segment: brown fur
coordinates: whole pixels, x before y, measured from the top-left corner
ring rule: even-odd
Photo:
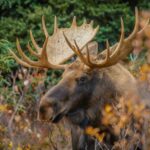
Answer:
[[[128,93],[137,93],[136,85],[136,81],[132,75],[120,64],[114,65],[114,66],[102,69],[93,69],[93,70],[89,68],[79,61],[76,61],[68,66],[64,72],[61,81],[55,86],[46,93],[42,98],[40,104],[39,118],[42,120],[50,120],[55,123],[56,123],[64,117],[66,117],[68,121],[72,127],[72,132],[73,150],[78,150],[88,144],[90,148],[87,150],[92,150],[94,145],[89,145],[92,141],[85,135],[81,128],[83,128],[87,125],[100,126],[100,122],[101,110],[106,103],[117,103],[117,97],[124,95]],[[83,126],[84,120],[88,117],[88,123]],[[79,133],[75,133],[78,129]],[[78,142],[81,140],[83,142]]]

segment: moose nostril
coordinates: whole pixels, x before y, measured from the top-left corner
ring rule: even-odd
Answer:
[[[46,111],[44,107],[42,105],[39,110],[41,114],[42,113],[45,113]]]

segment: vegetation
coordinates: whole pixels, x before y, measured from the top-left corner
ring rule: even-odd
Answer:
[[[19,38],[24,49],[29,40],[29,29],[32,29],[37,42],[41,45],[45,39],[41,27],[41,18],[43,14],[46,19],[46,25],[49,33],[53,33],[53,25],[54,15],[58,16],[59,24],[60,27],[69,27],[71,23],[73,16],[77,16],[77,21],[79,25],[82,23],[85,18],[89,21],[94,19],[95,25],[100,24],[100,29],[95,39],[99,42],[99,47],[100,49],[104,48],[107,37],[112,45],[114,43],[118,40],[120,25],[120,17],[123,17],[125,25],[125,30],[127,35],[133,29],[134,15],[134,7],[138,5],[138,8],[150,10],[150,5],[149,0],[138,1],[132,2],[129,0],[81,0],[74,0],[70,1],[66,0],[13,0],[0,0],[0,74],[0,149],[15,149],[19,150],[41,149],[41,146],[44,150],[51,148],[55,149],[59,147],[64,147],[68,143],[69,135],[67,130],[64,130],[61,125],[49,128],[48,124],[43,125],[36,121],[36,113],[39,100],[45,91],[53,85],[57,83],[60,77],[61,73],[60,71],[48,71],[34,70],[30,69],[28,70],[17,64],[10,56],[9,49],[16,49],[15,45],[16,37]],[[149,80],[145,77],[150,71],[149,66],[147,66],[146,73],[144,69],[142,76],[137,74],[140,65],[146,63],[145,58],[145,50],[137,60],[143,63],[139,64],[134,73],[146,81]],[[90,127],[87,131],[91,136],[91,130],[93,136],[101,142],[103,139],[104,133],[98,136],[97,129],[95,133]],[[113,112],[115,117],[116,113],[112,108],[108,106],[104,115],[107,113]],[[132,65],[137,66],[136,62],[131,62],[129,67],[132,71]],[[52,133],[54,128],[57,128],[58,133]],[[140,111],[143,112],[144,106],[140,104],[138,105],[142,107]],[[130,119],[125,121],[124,125],[131,121]],[[132,57],[129,57],[130,61],[133,60]],[[142,120],[142,116],[138,116]],[[44,128],[44,132],[40,131]],[[66,146],[70,149],[70,145]],[[116,134],[119,135],[120,131]]]

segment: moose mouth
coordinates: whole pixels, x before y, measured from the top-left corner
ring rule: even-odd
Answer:
[[[65,116],[70,117],[76,115],[76,111],[71,111],[67,113],[58,113],[55,115],[53,115],[50,119],[51,122],[53,123],[57,123]]]
[[[54,123],[58,123],[64,116],[68,114],[69,110],[67,109],[63,109],[61,110],[57,113],[53,115],[52,116],[50,119],[51,122]]]
[[[77,124],[81,122],[84,118],[85,116],[83,114],[83,110],[79,109],[73,109],[75,110],[66,111],[66,110],[62,112],[57,113],[57,114],[52,116],[50,119],[51,122],[53,123],[57,123],[65,116],[66,117],[71,121],[76,123]]]
[[[58,123],[65,115],[66,114],[59,113],[55,115],[53,115],[50,119],[50,121],[53,123]]]
[[[63,107],[59,112],[53,114],[51,118],[50,119],[51,122],[53,123],[57,123],[65,116],[70,119],[76,117],[80,117],[81,113],[82,115],[81,119],[82,117],[83,119],[83,110],[81,108],[73,107],[73,104],[75,103],[68,103],[70,104],[65,106],[67,107]]]

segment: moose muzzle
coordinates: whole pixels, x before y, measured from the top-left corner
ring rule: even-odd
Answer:
[[[38,115],[38,119],[44,121],[49,121],[55,123],[56,123],[63,118],[64,115],[66,115],[67,111],[68,110],[66,105],[65,105],[68,93],[67,89],[63,86],[63,88],[61,85],[57,85],[52,88],[42,97],[40,102]]]

